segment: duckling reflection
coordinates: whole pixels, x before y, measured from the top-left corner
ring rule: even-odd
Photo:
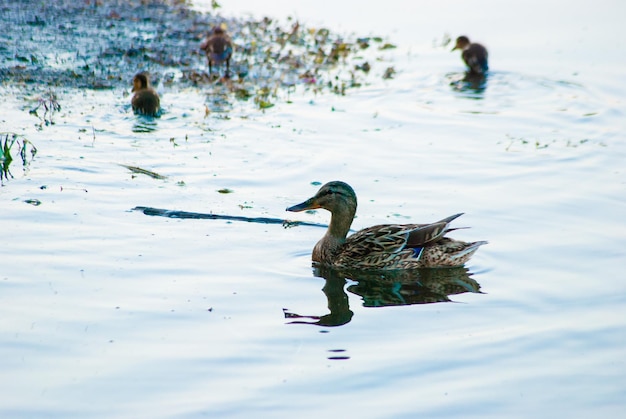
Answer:
[[[325,278],[325,285],[322,290],[327,297],[330,313],[322,316],[308,315],[300,315],[284,310],[285,319],[303,319],[289,322],[289,324],[310,324],[320,326],[341,326],[351,321],[353,314],[349,307],[349,300],[344,288],[348,280],[357,282],[346,287],[348,291],[361,297],[364,307],[377,307],[422,304],[453,301],[448,297],[468,292],[481,293],[479,284],[471,277],[471,274],[466,267],[430,269],[426,268],[407,270],[381,271],[341,271],[328,267],[315,264],[314,269],[314,275]]]
[[[468,94],[467,97],[475,99],[482,99],[483,94],[487,87],[488,74],[479,74],[470,72],[466,72],[461,74],[457,73],[451,73],[446,76],[450,81],[451,88],[455,91]]]

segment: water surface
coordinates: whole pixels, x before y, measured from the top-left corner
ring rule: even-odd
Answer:
[[[127,89],[54,89],[62,108],[49,126],[30,112],[35,102],[27,87],[2,85],[0,131],[21,134],[37,147],[37,155],[23,168],[18,157],[0,191],[0,225],[5,239],[0,251],[0,361],[0,416],[13,417],[319,417],[324,415],[374,417],[619,417],[626,414],[626,268],[624,104],[625,85],[620,72],[626,62],[617,23],[621,2],[598,7],[582,2],[542,5],[543,13],[534,13],[484,0],[469,15],[446,4],[402,12],[404,4],[367,8],[353,2],[331,6],[318,2],[322,14],[312,14],[309,5],[276,6],[275,17],[286,13],[339,30],[376,33],[394,40],[399,48],[374,54],[381,58],[366,84],[344,96],[297,89],[266,110],[232,98],[219,102],[219,85],[161,89],[166,114],[152,121],[131,114]],[[309,252],[325,230],[318,227],[148,216],[132,209],[139,206],[247,217],[290,218],[321,224],[329,221],[328,213],[290,214],[283,209],[310,197],[324,182],[337,179],[351,183],[360,199],[354,230],[378,223],[434,221],[457,212],[466,213],[453,224],[472,228],[453,232],[456,239],[489,241],[454,280],[470,278],[482,291],[449,294],[447,302],[411,300],[405,292],[424,293],[423,284],[388,284],[314,276]],[[452,37],[463,32],[490,46],[492,70],[482,90],[462,85],[463,67],[458,55],[436,44],[447,31]],[[246,10],[224,2],[221,14],[260,13],[251,1]],[[163,176],[162,180],[131,171],[123,165],[140,167]],[[385,81],[381,75],[391,65],[396,77]]]

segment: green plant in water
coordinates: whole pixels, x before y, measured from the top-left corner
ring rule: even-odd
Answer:
[[[14,145],[17,144],[19,149],[18,153],[21,157],[24,168],[28,165],[29,161],[28,151],[30,151],[30,160],[33,159],[37,152],[36,147],[28,140],[24,137],[14,133],[0,133],[0,185],[3,185],[3,180],[15,177],[10,173],[10,166],[13,161],[12,150]]]
[[[0,177],[0,181],[9,176],[14,177],[10,174],[9,167],[13,159],[11,155],[11,148],[15,140],[12,140],[10,144],[9,143],[8,134],[3,143],[0,138],[0,144],[2,147],[2,154],[0,157],[1,168]]]

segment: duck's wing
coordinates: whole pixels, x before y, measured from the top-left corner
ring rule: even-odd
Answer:
[[[348,237],[342,248],[342,254],[350,255],[350,257],[360,257],[374,253],[395,253],[405,248],[409,234],[418,225],[405,225],[391,224],[389,225],[379,225],[366,228]]]
[[[444,236],[450,230],[449,225],[453,220],[461,216],[464,213],[458,213],[443,219],[434,223],[426,224],[398,224],[378,225],[366,228],[348,237],[343,246],[342,252],[346,252],[358,255],[365,255],[371,253],[397,253],[407,248],[421,247],[437,240]]]
[[[462,213],[458,213],[431,224],[422,224],[418,225],[409,232],[406,243],[406,247],[412,248],[421,247],[440,239],[450,230],[449,227],[450,222],[464,214]]]
[[[486,49],[482,45],[478,44],[472,44],[468,49],[464,50],[462,55],[464,60],[471,71],[476,73],[481,74],[488,71],[488,54]]]
[[[412,249],[406,249],[407,239],[410,233],[418,225],[377,225],[361,230],[347,238],[345,243],[338,250],[334,263],[339,266],[347,266],[358,269],[377,268],[383,268],[394,265],[400,260],[407,257],[406,252],[412,253]]]
[[[381,268],[395,265],[400,261],[419,256],[425,246],[440,239],[450,230],[448,227],[450,222],[463,214],[459,213],[430,224],[400,224],[378,225],[363,229],[348,237],[343,245],[338,249],[335,262],[338,266],[348,266],[360,268],[376,267]]]

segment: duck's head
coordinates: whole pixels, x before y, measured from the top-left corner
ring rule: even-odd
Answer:
[[[456,42],[455,47],[451,50],[453,51],[458,49],[461,50],[465,49],[466,47],[470,45],[470,41],[468,37],[466,36],[459,36],[456,40]]]
[[[290,207],[286,209],[287,211],[298,212],[313,209],[324,208],[332,213],[348,211],[353,216],[356,211],[357,203],[356,195],[351,186],[344,182],[338,181],[332,181],[322,186],[316,194],[311,198],[299,204]]]
[[[225,33],[225,29],[224,24],[221,24],[214,27],[213,26],[212,33],[215,35],[224,35]]]
[[[141,72],[141,73],[136,74],[133,79],[133,85],[132,92],[136,91],[150,87],[149,86],[149,81],[148,76],[145,72]]]

